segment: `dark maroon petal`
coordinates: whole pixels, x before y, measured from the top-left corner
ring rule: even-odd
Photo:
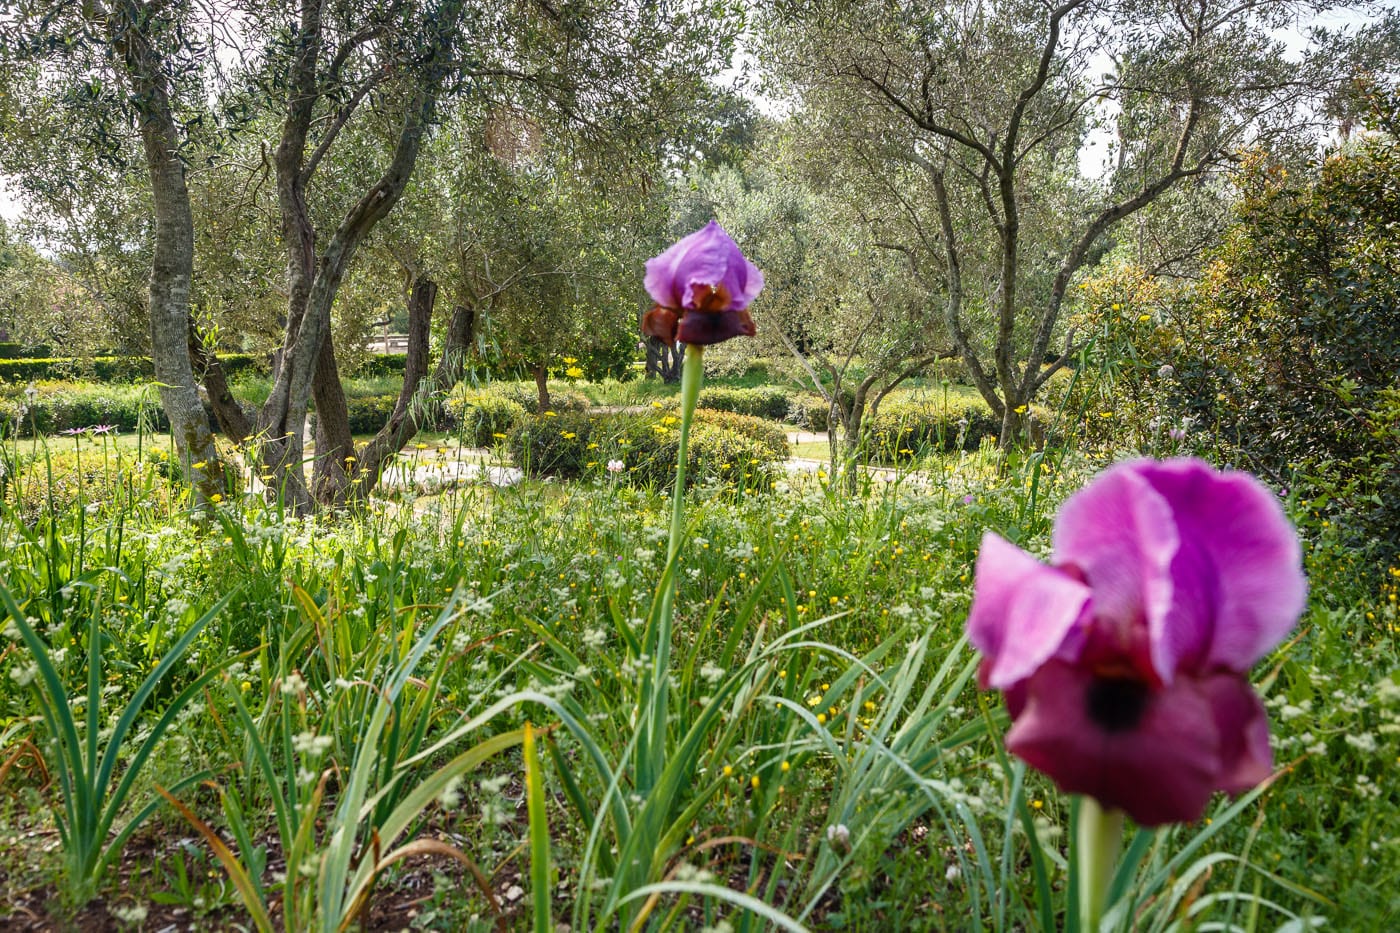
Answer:
[[[1050,661],[1025,683],[1019,714],[1005,741],[1009,750],[1050,777],[1066,792],[1090,795],[1106,807],[1121,809],[1142,826],[1198,820],[1222,779],[1222,751],[1212,707],[1193,679],[1183,678],[1156,690],[1144,682],[1100,677],[1060,661]]]
[[[641,330],[644,335],[658,338],[668,344],[675,344],[678,325],[678,318],[675,312],[667,308],[655,306],[645,314],[642,321]]]
[[[1298,538],[1275,496],[1251,475],[1240,472],[1220,472],[1201,460],[1185,458],[1159,463],[1145,462],[1138,471],[1169,504],[1183,545],[1171,568],[1177,594],[1172,613],[1152,633],[1155,655],[1172,668],[1246,670],[1273,648],[1293,629],[1305,606],[1307,586]],[[1196,619],[1204,613],[1209,618],[1209,627],[1196,638]]]
[[[1067,500],[1058,514],[1053,534],[1055,564],[1077,568],[1093,593],[1096,634],[1117,644],[1121,653],[1146,656],[1149,650],[1148,633],[1160,630],[1173,602],[1173,580],[1169,569],[1181,543],[1169,504],[1139,473],[1139,462],[1113,466]],[[1177,621],[1184,627],[1206,630],[1210,619],[1192,619],[1183,614]],[[1152,658],[1158,676],[1162,681],[1170,681],[1175,669],[1157,664],[1156,656]]]
[[[1047,566],[994,533],[988,531],[983,537],[975,568],[974,593],[967,624],[969,640],[987,659],[980,673],[982,687],[1008,688],[1027,677],[1056,654],[1083,613],[1091,595],[1088,587],[1061,571]]]
[[[1272,772],[1272,756],[1266,710],[1254,690],[1241,674],[1226,673],[1209,677],[1199,683],[1199,689],[1211,707],[1220,741],[1221,774],[1217,781],[1218,788],[1233,794],[1243,793],[1265,780]]]
[[[739,336],[754,336],[756,331],[753,320],[747,311],[729,311],[717,313],[691,311],[682,315],[676,337],[682,342],[687,344],[708,345],[718,343]]]

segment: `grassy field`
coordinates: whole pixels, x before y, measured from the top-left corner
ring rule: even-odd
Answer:
[[[978,542],[989,528],[1043,555],[1056,505],[1095,470],[1073,453],[996,470],[980,458],[951,457],[907,482],[848,497],[814,475],[743,497],[704,487],[693,491],[675,574],[675,627],[664,666],[657,658],[658,595],[665,590],[669,503],[657,494],[605,482],[457,488],[332,519],[298,520],[238,495],[195,517],[151,454],[165,443],[127,437],[9,441],[0,548],[6,612],[0,714],[0,920],[14,928],[334,929],[358,914],[374,929],[618,929],[1024,930],[1062,927],[1070,899],[1069,800],[1004,753],[1002,701],[975,688],[976,659],[962,636]],[[1375,565],[1296,497],[1285,504],[1304,536],[1312,595],[1299,631],[1253,674],[1271,714],[1278,774],[1239,802],[1220,797],[1201,823],[1131,835],[1114,929],[1393,929],[1400,904],[1398,569]],[[93,467],[68,484],[70,458]],[[15,483],[22,462],[38,480]]]

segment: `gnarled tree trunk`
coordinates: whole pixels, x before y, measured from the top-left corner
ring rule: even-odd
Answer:
[[[187,342],[190,325],[190,301],[194,255],[193,217],[183,164],[178,156],[182,138],[172,115],[168,86],[160,58],[143,29],[147,12],[143,6],[130,0],[119,0],[113,7],[107,21],[113,48],[118,52],[131,88],[151,183],[155,229],[152,268],[149,286],[149,317],[154,369],[161,399],[181,459],[191,483],[197,504],[223,493],[223,476],[206,414],[198,396]]]

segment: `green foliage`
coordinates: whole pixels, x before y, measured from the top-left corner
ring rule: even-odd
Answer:
[[[614,459],[622,460],[626,469],[622,475],[633,484],[658,488],[671,488],[678,452],[678,418],[670,413],[625,414],[589,414],[576,412],[529,419],[512,431],[507,443],[513,462],[532,475],[575,479],[587,476],[606,476],[606,463]],[[774,436],[760,423],[734,421],[737,416],[718,416],[724,425],[699,420],[692,428],[688,461],[688,483],[713,483],[741,488],[768,487],[772,482],[774,469],[785,454],[778,454]]]
[[[704,389],[701,394],[699,404],[701,408],[729,412],[777,421],[786,421],[789,411],[789,393],[771,385],[749,388],[735,388],[713,387]]]
[[[870,459],[891,463],[905,461],[932,451],[976,450],[987,438],[997,438],[1001,424],[982,399],[966,394],[920,399],[905,397],[887,399],[865,427]]]
[[[353,434],[374,434],[387,422],[395,407],[398,397],[398,393],[369,396],[360,396],[347,398],[348,417],[350,429]]]
[[[797,917],[810,929],[1066,929],[1068,803],[1046,781],[1004,757],[1000,703],[974,689],[973,659],[960,640],[978,539],[990,527],[1035,550],[1049,547],[1046,518],[1027,502],[1027,475],[967,457],[959,472],[853,499],[794,477],[785,491],[731,497],[694,489],[677,573],[664,571],[665,505],[648,489],[593,468],[601,483],[523,483],[509,490],[475,488],[334,522],[297,519],[252,499],[218,504],[205,524],[151,507],[157,491],[115,509],[40,511],[34,523],[0,506],[6,585],[51,655],[78,638],[56,670],[68,698],[87,695],[85,629],[99,620],[103,671],[102,717],[129,704],[152,668],[235,583],[239,591],[167,672],[117,756],[121,779],[149,724],[205,672],[231,661],[169,726],[140,769],[116,827],[177,781],[208,768],[218,784],[174,795],[211,832],[171,819],[143,823],[162,852],[195,834],[216,853],[248,913],[218,919],[256,927],[258,917],[347,917],[361,892],[401,884],[387,857],[417,842],[465,867],[427,901],[440,928],[470,929],[469,916],[492,917],[489,877],[545,845],[527,823],[522,759],[499,751],[535,724],[556,889],[553,919],[583,930],[609,925],[662,891],[647,920],[672,927]],[[1286,503],[1309,537],[1310,610],[1298,637],[1255,673],[1272,721],[1280,773],[1259,797],[1216,804],[1209,823],[1130,836],[1117,929],[1170,930],[1184,912],[1198,925],[1240,923],[1248,910],[1269,930],[1296,914],[1350,930],[1377,929],[1395,895],[1400,792],[1387,777],[1400,748],[1399,567],[1382,589],[1362,581],[1370,562],[1297,500]],[[665,766],[649,790],[632,780],[652,595],[667,578],[678,588]],[[42,887],[50,823],[19,764],[5,778],[12,828],[0,842],[15,879]],[[25,645],[6,640],[0,760],[46,735]],[[97,890],[157,900],[169,883],[124,862]],[[1080,486],[1087,475],[1073,451],[1040,483],[1049,506]],[[555,431],[580,412],[540,420]],[[443,830],[456,852],[433,849]],[[629,416],[643,427],[667,413]]]
[[[723,429],[749,438],[761,444],[768,449],[775,458],[786,459],[789,454],[786,430],[780,425],[776,425],[762,417],[757,417],[725,411],[717,411],[702,407],[697,409],[695,415],[696,423]],[[700,401],[703,406],[705,399],[703,393]]]
[[[7,385],[0,397],[0,417],[22,435],[50,434],[107,424],[124,433],[142,428],[165,431],[168,427],[155,387],[149,385],[134,385],[63,382],[47,382],[31,386]]]
[[[1208,433],[1199,443],[1213,442],[1282,487],[1307,479],[1328,497],[1334,517],[1349,528],[1357,541],[1377,544],[1382,557],[1398,552],[1393,529],[1400,526],[1394,477],[1400,472],[1400,448],[1395,443],[1395,408],[1391,394],[1400,377],[1400,142],[1378,134],[1330,155],[1299,174],[1257,160],[1248,165],[1234,224],[1196,290],[1144,311],[1153,321],[1125,343],[1114,372],[1122,379],[1112,395],[1139,412],[1157,411],[1158,431],[1185,426]]]
[[[365,377],[402,376],[405,370],[406,354],[370,354],[361,363],[358,369],[358,374]]]
[[[823,432],[829,430],[830,403],[820,395],[813,393],[801,393],[789,397],[789,408],[786,420],[813,432]]]
[[[491,395],[509,400],[523,407],[526,412],[532,415],[540,415],[537,386],[530,382],[497,382],[489,385],[481,391]],[[550,410],[558,413],[587,411],[591,404],[588,398],[580,392],[551,383],[549,390],[550,402]]]
[[[150,357],[116,356],[97,356],[89,358],[46,357],[40,358],[0,358],[0,381],[20,382],[82,378],[91,378],[104,383],[132,383],[148,381],[155,375]],[[262,370],[265,366],[265,359],[248,354],[222,354],[219,359],[229,380],[245,372]]]
[[[454,425],[463,442],[474,447],[493,447],[527,418],[527,411],[523,405],[513,399],[488,391],[474,391],[455,395],[446,403],[445,408],[450,424]]]
[[[50,645],[37,633],[11,591],[0,584],[0,605],[33,659],[26,673],[46,730],[49,764],[58,779],[60,805],[55,807],[55,817],[65,857],[64,891],[72,905],[83,905],[95,892],[96,886],[135,830],[158,809],[159,799],[148,800],[131,815],[126,808],[143,768],[180,712],[219,674],[222,664],[211,664],[167,703],[153,721],[134,731],[143,709],[159,687],[167,686],[177,666],[207,624],[223,609],[227,596],[188,626],[177,642],[157,661],[124,706],[106,710],[102,627],[104,588],[92,585],[92,597],[74,599],[73,616],[57,623],[58,630],[73,633],[69,645]],[[85,643],[86,664],[68,667],[69,646],[77,647],[79,631]],[[84,702],[74,708],[65,676],[85,685]],[[178,784],[177,790],[210,776],[208,771],[196,771]],[[79,576],[84,583],[95,584],[109,571],[93,570]],[[120,758],[129,756],[123,768],[117,769]]]
[[[51,448],[4,457],[4,475],[0,479],[0,496],[28,526],[35,526],[45,514],[87,508],[118,511],[137,500],[153,506],[174,501],[183,476],[178,464],[170,463],[166,452],[158,447],[147,448],[139,459],[126,452],[84,442],[79,446],[55,440]]]

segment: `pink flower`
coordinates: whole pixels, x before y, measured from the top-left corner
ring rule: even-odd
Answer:
[[[607,471],[614,474],[622,473],[625,468],[625,464],[622,460],[616,459],[612,459],[607,462],[606,467]]]
[[[717,222],[712,220],[702,229],[683,238],[661,254],[646,262],[645,288],[657,304],[643,318],[642,333],[665,341],[704,345],[721,342],[736,336],[753,336],[756,328],[746,308],[762,289],[764,281],[762,272],[742,254],[738,247]]]
[[[1198,820],[1214,790],[1241,793],[1270,775],[1272,763],[1266,714],[1245,673],[1294,627],[1305,605],[1306,587],[1297,537],[1274,496],[1247,473],[1219,471],[1195,458],[1165,461],[1135,461],[1114,466],[1066,501],[1054,525],[1052,565],[1048,567],[993,533],[985,534],[977,561],[974,598],[967,624],[970,640],[983,655],[980,684],[1003,690],[1014,723],[1006,739],[1008,749],[1055,780],[1062,790],[1094,796],[1104,807],[1122,809],[1141,825]]]

